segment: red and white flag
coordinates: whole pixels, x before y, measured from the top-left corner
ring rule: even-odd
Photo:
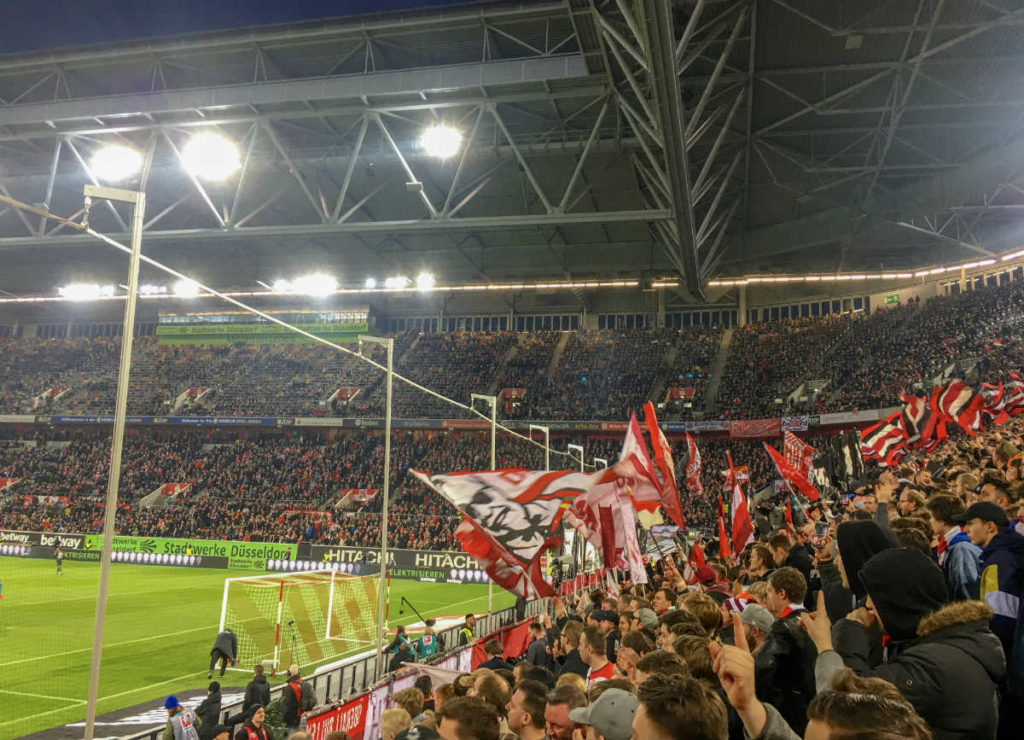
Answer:
[[[785,457],[769,444],[764,443],[765,449],[775,466],[781,478],[788,483],[791,491],[800,493],[810,500],[818,500],[819,494],[817,490],[811,483],[806,474],[797,469],[790,463],[789,458]]]
[[[787,461],[805,480],[809,481],[813,480],[813,460],[817,450],[790,431],[785,431],[783,435],[785,456]]]
[[[692,585],[696,584],[697,580],[696,572],[701,568],[706,566],[706,559],[699,542],[694,542],[685,566],[683,576],[688,585]]]
[[[609,469],[591,474],[572,471],[547,471],[505,470],[435,475],[413,470],[415,476],[454,505],[466,517],[456,530],[456,536],[465,551],[479,560],[493,580],[507,590],[525,598],[555,595],[553,590],[543,577],[541,557],[545,551],[562,543],[561,521],[571,502],[605,480],[615,477]]]
[[[731,456],[727,451],[727,459],[729,464],[730,474],[729,482],[732,493],[731,513],[732,523],[732,548],[735,553],[739,553],[754,540],[754,529],[749,513],[745,496],[739,481],[733,472],[733,466]]]
[[[872,426],[865,429],[861,432],[861,442],[860,449],[862,457],[865,461],[874,461],[883,466],[895,466],[901,458],[907,454],[906,439],[901,412],[896,412],[885,419]]]
[[[956,423],[971,436],[975,436],[981,425],[982,413],[985,406],[985,399],[961,380],[955,379],[946,384],[933,398],[933,408],[938,411],[944,421]]]

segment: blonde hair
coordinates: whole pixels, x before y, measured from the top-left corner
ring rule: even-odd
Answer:
[[[399,708],[394,708],[383,711],[380,718],[381,727],[381,737],[385,740],[389,740],[399,733],[411,726],[411,717],[405,709]]]
[[[566,673],[561,675],[560,675],[556,681],[556,687],[567,685],[571,686],[580,690],[581,692],[586,693],[587,689],[587,685],[585,679],[577,673]]]

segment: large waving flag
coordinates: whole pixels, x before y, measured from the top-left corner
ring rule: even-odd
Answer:
[[[481,561],[490,577],[505,589],[525,598],[554,595],[553,588],[542,578],[541,554],[562,542],[561,522],[571,502],[605,480],[613,480],[615,474],[608,470],[590,474],[572,471],[547,471],[505,470],[436,475],[413,470],[414,475],[454,505],[466,517],[455,532],[465,552]]]
[[[1001,425],[1009,420],[1009,414],[1006,409],[1006,394],[1003,381],[1000,381],[998,385],[983,383],[979,392],[985,401],[984,413],[995,425]]]
[[[900,400],[904,402],[901,418],[906,447],[911,450],[922,449],[930,450],[940,441],[946,437],[945,421],[936,409],[936,402],[940,389],[936,388],[929,397],[921,397],[904,394],[899,395]]]
[[[784,451],[787,462],[795,469],[800,476],[809,481],[813,479],[813,460],[817,452],[815,448],[798,437],[792,432],[787,430],[783,433],[784,443]]]
[[[877,461],[880,465],[892,467],[907,453],[905,441],[906,435],[902,425],[902,417],[901,412],[896,412],[885,419],[861,431],[861,443],[860,447],[862,458],[866,461]]]
[[[981,425],[982,415],[985,405],[985,399],[961,380],[956,379],[951,381],[939,390],[938,394],[933,396],[933,407],[941,416],[944,420],[958,424],[968,435],[975,436]]]
[[[807,475],[803,473],[793,466],[790,461],[769,444],[765,442],[764,447],[775,466],[779,474],[789,485],[791,490],[800,493],[810,500],[818,500],[819,494],[817,490],[811,483]]]
[[[732,492],[731,514],[732,524],[732,547],[734,552],[738,554],[749,544],[754,541],[754,531],[752,521],[750,517],[745,496],[740,483],[734,472],[731,454],[726,452],[730,472],[729,481]]]
[[[686,528],[685,522],[679,497],[671,448],[666,438],[658,425],[654,407],[650,401],[644,405],[644,420],[651,437],[651,442],[654,452],[654,463],[657,471],[660,475],[660,495],[664,510],[671,520],[682,529]]]

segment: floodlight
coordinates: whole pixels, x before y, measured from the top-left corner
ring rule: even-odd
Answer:
[[[418,290],[424,292],[429,292],[435,287],[435,280],[434,276],[427,272],[421,272],[416,279],[416,285]]]
[[[176,282],[173,287],[173,291],[176,296],[184,298],[189,298],[199,296],[200,288],[199,284],[192,280],[184,279]]]
[[[224,180],[240,168],[240,160],[237,146],[227,138],[214,132],[207,131],[195,134],[182,150],[182,160],[185,167],[191,174],[206,180]]]
[[[77,301],[95,300],[100,298],[113,297],[115,288],[112,284],[103,286],[95,283],[74,283],[58,288],[58,294],[66,300]]]
[[[292,292],[312,296],[324,296],[329,295],[337,291],[338,287],[338,283],[337,279],[330,275],[322,272],[319,272],[297,278],[291,283]]]
[[[377,287],[377,283],[376,279],[372,277],[368,277],[365,282],[364,287],[367,289],[372,290]]]
[[[141,169],[143,161],[142,154],[136,150],[122,145],[108,145],[97,151],[93,156],[90,162],[90,166],[97,179],[110,182],[116,182],[125,180],[137,174]]]
[[[402,276],[396,276],[394,277],[390,277],[386,279],[384,285],[386,289],[391,289],[393,290],[405,288],[409,282],[409,278]]]
[[[433,125],[423,131],[420,140],[420,144],[429,156],[444,159],[449,158],[459,151],[462,141],[462,134],[459,130],[447,125]]]
[[[150,284],[144,284],[139,287],[139,294],[143,296],[153,296],[166,294],[168,290],[166,286]]]

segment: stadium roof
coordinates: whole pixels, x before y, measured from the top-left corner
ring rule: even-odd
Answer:
[[[0,57],[0,193],[70,216],[80,211],[92,153],[107,143],[128,144],[146,155],[141,180],[125,186],[147,190],[145,252],[216,286],[243,288],[316,269],[350,281],[430,270],[445,283],[681,276],[684,298],[699,300],[710,277],[758,272],[898,269],[972,258],[1018,246],[1024,191],[1019,179],[1024,163],[1024,106],[1017,65],[1024,57],[1024,3],[1017,0],[843,0],[686,0],[541,0],[445,7]],[[16,294],[45,293],[70,280],[119,281],[124,257],[80,235],[12,209],[0,209],[0,290]],[[240,144],[243,166],[234,178],[219,186],[192,179],[181,168],[178,156],[191,133],[212,127]],[[460,127],[469,145],[448,161],[429,158],[417,143],[424,128],[438,121]],[[129,213],[104,203],[91,209],[90,224],[112,236],[126,233]]]

